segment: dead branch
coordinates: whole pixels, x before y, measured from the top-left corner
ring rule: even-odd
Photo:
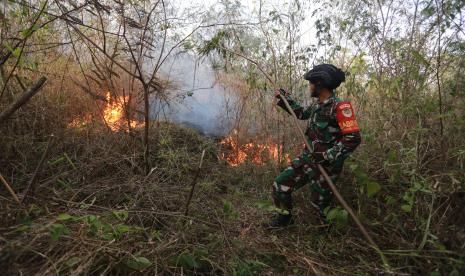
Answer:
[[[41,77],[32,87],[23,94],[20,98],[4,111],[0,114],[0,124],[1,124],[6,120],[18,109],[27,102],[40,90],[47,79],[46,77]]]
[[[0,179],[3,184],[7,189],[10,193],[14,199],[18,204],[19,205],[21,205],[21,203],[19,199],[14,191],[3,176],[2,175],[1,173],[0,175]]]
[[[104,96],[98,95],[96,94],[86,87],[82,85],[73,79],[71,79],[75,85],[76,85],[81,88],[84,92],[90,95],[93,99],[102,101],[107,102],[107,100]]]
[[[185,211],[184,215],[187,216],[188,214],[189,209],[189,205],[191,201],[196,183],[201,170],[202,165],[205,153],[205,149],[204,151],[203,149],[201,157],[200,162],[195,175],[192,182],[191,186],[192,186],[188,199],[186,203]]]
[[[24,193],[21,203],[24,202],[27,197],[30,190],[32,189],[33,193],[34,191],[34,187],[37,177],[38,174],[48,153],[50,146],[51,143],[53,139],[53,135],[52,137],[50,137],[47,143],[46,149],[44,151],[38,164],[30,181]]]

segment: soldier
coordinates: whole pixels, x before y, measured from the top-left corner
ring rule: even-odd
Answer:
[[[316,66],[305,74],[304,78],[309,81],[309,90],[312,97],[317,98],[315,102],[305,109],[292,99],[289,93],[281,89],[275,92],[279,100],[277,104],[287,112],[290,113],[279,96],[280,93],[287,99],[298,119],[309,121],[305,134],[312,149],[304,148],[303,152],[296,158],[292,160],[290,166],[285,169],[278,175],[273,184],[272,196],[275,206],[282,210],[267,225],[271,227],[278,227],[290,225],[294,222],[291,213],[292,207],[292,193],[309,182],[312,193],[311,198],[311,204],[317,211],[322,220],[326,221],[324,210],[330,203],[332,199],[332,192],[315,164],[323,166],[332,180],[336,181],[342,169],[344,161],[348,156],[360,144],[361,140],[359,129],[351,103],[346,101],[342,101],[335,97],[335,90],[345,79],[345,74],[338,68],[329,64],[322,64]]]

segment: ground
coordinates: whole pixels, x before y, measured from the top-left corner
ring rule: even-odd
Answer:
[[[270,230],[261,225],[272,216],[270,194],[272,181],[282,166],[274,163],[259,165],[248,163],[233,167],[218,158],[219,144],[215,141],[201,136],[189,129],[171,125],[158,125],[151,136],[151,155],[152,173],[145,177],[142,165],[143,153],[138,140],[125,132],[104,134],[85,130],[67,130],[62,139],[54,144],[33,193],[19,208],[6,191],[1,193],[0,264],[9,275],[54,274],[86,275],[91,274],[206,274],[251,275],[376,274],[385,272],[415,274],[424,274],[436,268],[455,273],[446,252],[436,256],[434,250],[426,246],[427,254],[405,249],[406,243],[390,232],[390,226],[357,209],[359,200],[353,190],[351,173],[346,170],[344,179],[338,184],[342,193],[360,216],[385,254],[392,267],[386,267],[377,253],[367,243],[356,227],[343,216],[331,228],[321,227],[309,203],[309,189],[305,187],[296,193],[296,224],[287,228]],[[202,149],[206,149],[205,162],[196,186],[188,215],[184,215],[186,202]],[[30,162],[28,169],[19,167],[20,159],[14,159],[9,168],[11,175],[32,171],[38,161]],[[20,197],[31,176],[25,174],[13,180]],[[463,264],[463,255],[451,252],[452,259]],[[18,150],[11,146],[10,155]],[[441,266],[441,259],[447,259],[447,263]],[[7,148],[8,141],[2,141]],[[31,155],[41,155],[30,151]]]

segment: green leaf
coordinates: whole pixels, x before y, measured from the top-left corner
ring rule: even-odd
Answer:
[[[389,195],[387,195],[385,199],[387,205],[392,205],[396,202],[395,198]]]
[[[24,29],[20,31],[20,33],[23,38],[27,38],[28,37],[32,34],[33,30],[30,28],[26,29]]]
[[[161,241],[161,234],[159,230],[153,230],[150,235],[150,237],[152,240],[156,240]]]
[[[60,157],[52,161],[48,161],[48,164],[51,165],[57,165],[61,163],[67,159],[63,156]]]
[[[337,213],[337,222],[341,224],[345,224],[344,225],[348,223],[348,212],[346,210],[342,210]]]
[[[139,270],[139,271],[144,269],[147,268],[153,264],[146,258],[144,257],[134,257],[126,262],[126,265],[130,268],[134,269],[135,270]]]
[[[256,206],[260,209],[262,209],[268,211],[275,211],[276,208],[270,200],[263,200],[258,202],[257,201]]]
[[[178,257],[178,261],[184,268],[189,269],[199,268],[200,266],[200,265],[196,259],[196,257],[188,252],[184,252]]]
[[[124,221],[128,218],[129,214],[127,210],[114,210],[116,211],[112,211],[112,214],[118,219],[122,221]]]
[[[57,219],[57,220],[61,221],[65,221],[74,219],[74,217],[66,213],[63,213],[59,215]]]
[[[402,204],[401,209],[406,212],[411,212],[412,208],[412,205],[403,205]]]
[[[131,231],[131,227],[127,225],[123,224],[119,224],[115,226],[115,232],[116,232],[121,235],[122,234],[126,233]]]
[[[61,224],[54,224],[50,225],[49,229],[52,240],[57,241],[61,235],[62,236],[64,233],[65,235],[69,234],[69,230],[67,229],[65,225]]]
[[[338,209],[336,208],[332,208],[334,209],[330,209],[327,213],[326,216],[327,214],[327,218],[329,221],[333,221],[336,218],[338,214]]]
[[[381,187],[380,186],[377,182],[373,181],[368,181],[367,184],[367,193],[368,197],[371,197],[380,191]]]
[[[26,231],[30,230],[31,226],[30,228],[30,225],[23,225],[19,226],[17,229],[16,227],[16,231],[22,232],[26,232]]]
[[[228,201],[225,200],[223,203],[223,212],[226,214],[230,214],[232,212],[233,208],[232,203]]]
[[[14,49],[13,48],[10,44],[5,44],[5,46],[12,54],[14,56],[18,59],[21,53],[21,48],[18,47]]]

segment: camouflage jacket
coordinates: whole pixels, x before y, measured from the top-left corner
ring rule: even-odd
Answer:
[[[313,147],[310,151],[316,162],[334,166],[342,168],[342,164],[344,160],[361,142],[361,138],[357,121],[356,120],[353,108],[350,102],[340,100],[333,96],[321,103],[316,102],[305,109],[287,95],[287,100],[294,111],[298,119],[305,120],[310,120],[305,133],[308,139],[309,145]],[[280,98],[277,104],[290,114],[283,101]]]

